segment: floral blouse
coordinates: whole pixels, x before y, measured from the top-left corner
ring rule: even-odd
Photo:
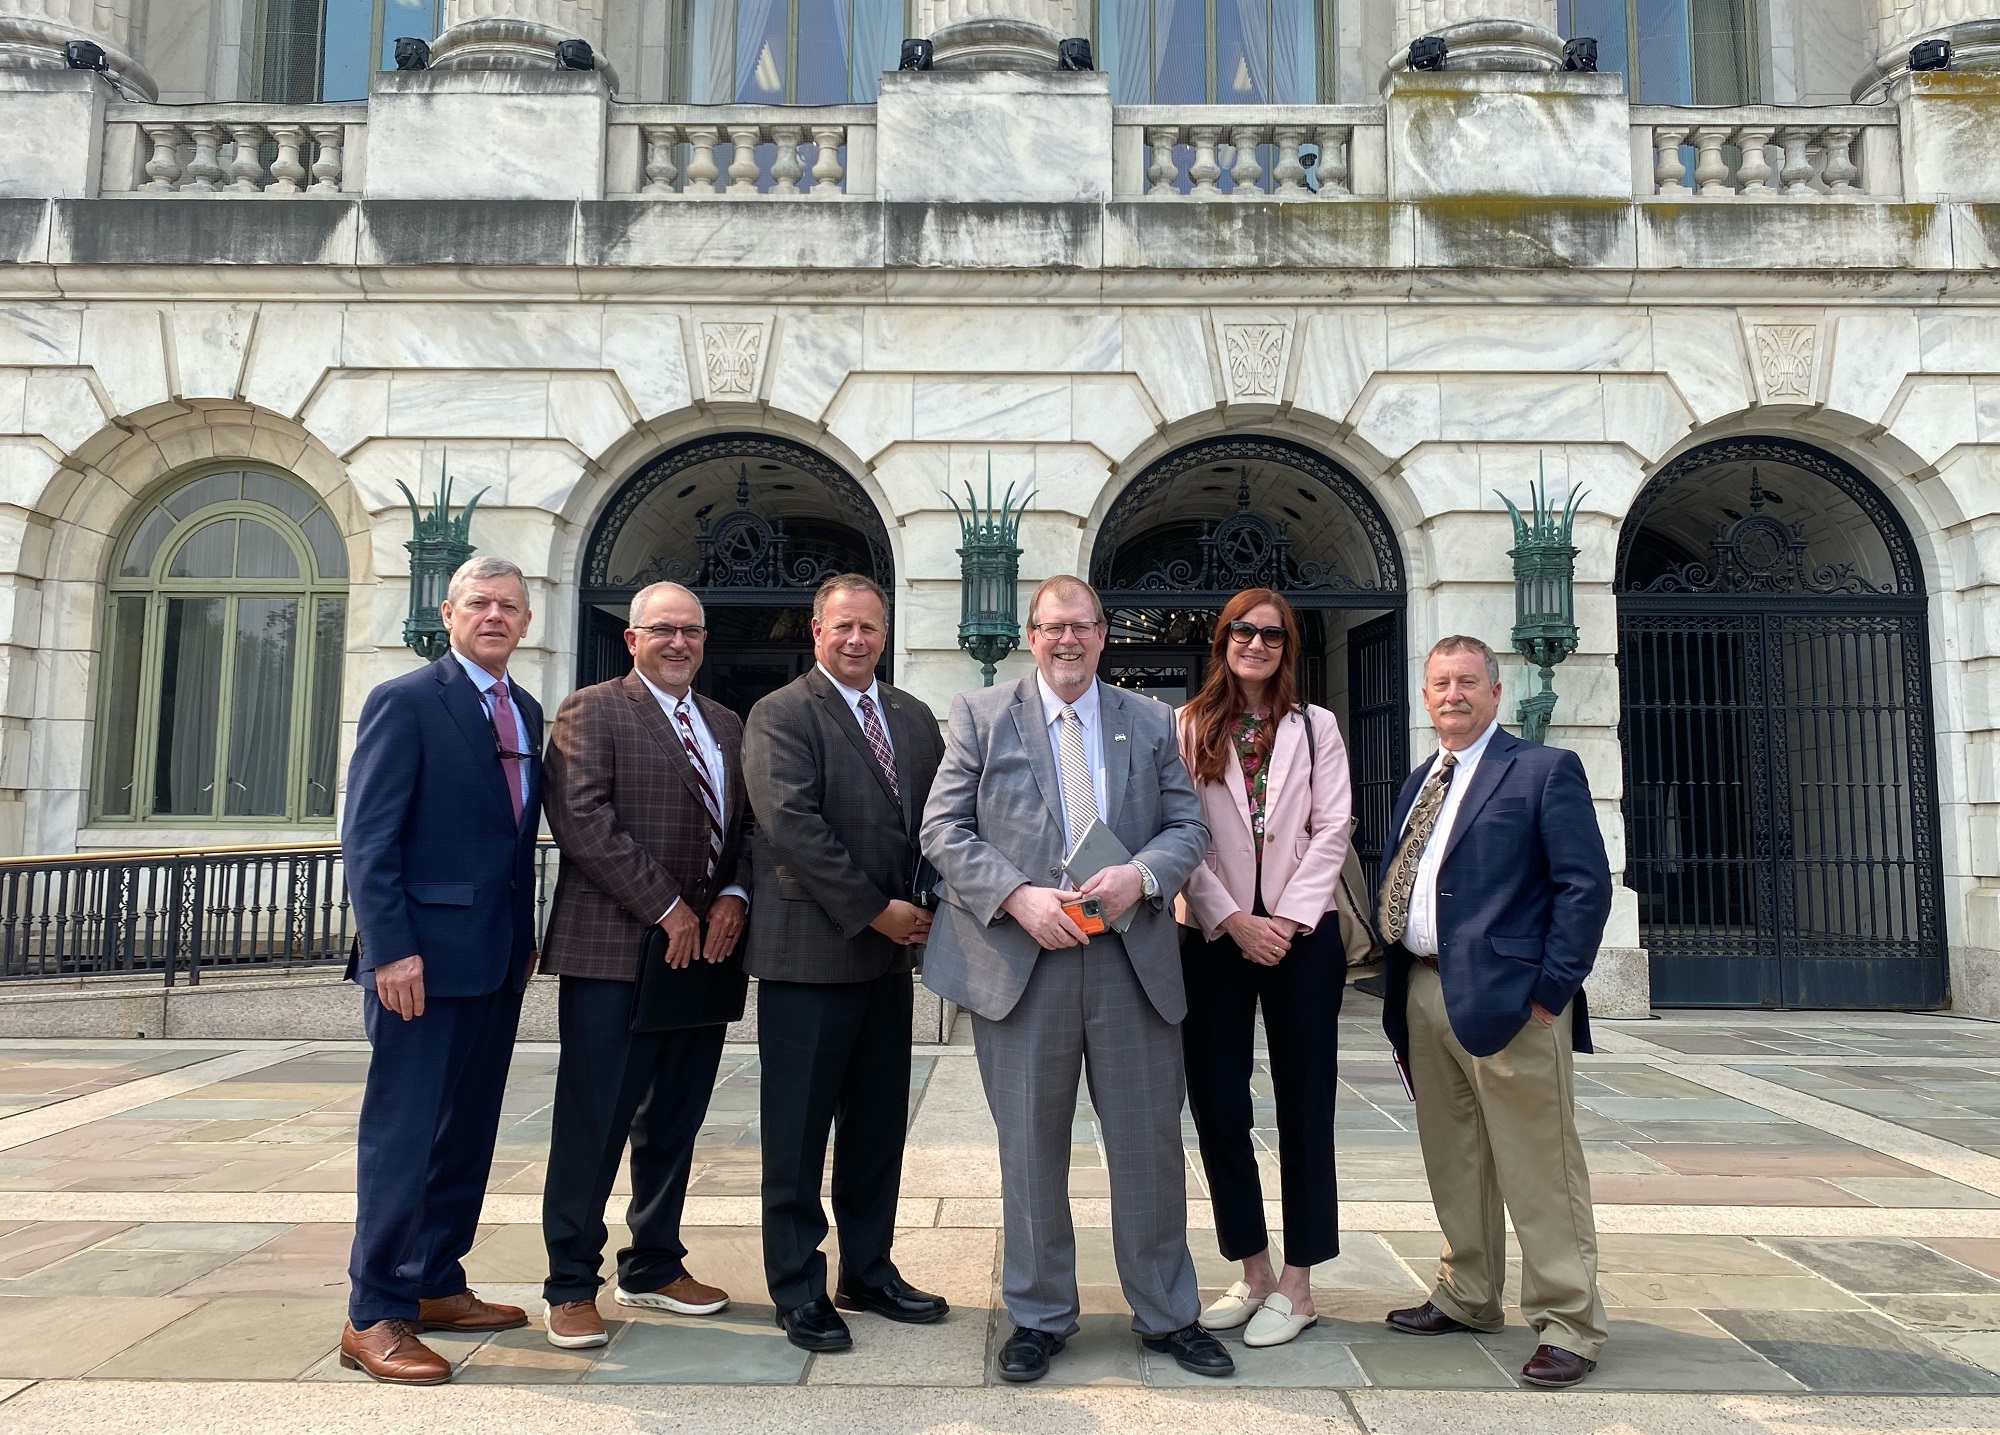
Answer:
[[[1247,713],[1240,716],[1232,729],[1231,737],[1244,777],[1256,852],[1261,858],[1264,836],[1269,744],[1260,742],[1260,738],[1269,720],[1265,713]]]

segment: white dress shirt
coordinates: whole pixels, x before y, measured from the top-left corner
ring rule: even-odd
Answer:
[[[1038,672],[1037,681],[1045,717],[1045,727],[1055,761],[1059,787],[1062,779],[1062,762],[1059,742],[1061,713],[1066,705],[1074,707],[1081,729],[1084,754],[1092,775],[1094,805],[1099,819],[1108,822],[1107,780],[1103,754],[1101,701],[1099,684],[1095,679],[1080,697],[1068,703],[1056,693]],[[1072,850],[1081,834],[1069,830],[1066,797],[1062,805],[1065,833],[1065,852]]]
[[[505,681],[504,677],[496,677],[453,647],[450,650],[474,684],[489,724],[494,722],[493,688]],[[528,731],[518,701],[509,689],[509,706],[516,732],[510,750],[521,753],[532,753]],[[530,779],[527,760],[518,764],[520,795],[524,811],[529,797]]]
[[[1468,747],[1455,753],[1457,761],[1436,826],[1420,860],[1411,897],[1403,946],[1414,954],[1435,956],[1439,953],[1436,886],[1439,872],[1461,804],[1479,762],[1499,726],[1497,719]],[[1444,749],[1440,750],[1424,775],[1427,784],[1442,760]]]
[[[693,731],[695,747],[702,756],[710,786],[716,797],[719,819],[726,834],[728,823],[728,787],[725,758],[721,746],[708,727],[691,691],[678,699],[653,683],[640,671],[638,675],[659,704],[678,737],[682,733],[677,713],[685,707]],[[736,896],[748,903],[748,891],[740,885],[733,883],[718,891],[717,896]],[[661,914],[662,918],[671,913],[681,900],[677,897]]]
[[[836,677],[822,664],[816,663],[816,667],[832,684],[848,705],[865,735],[867,726],[860,709],[861,698],[868,697],[874,709],[884,740],[893,758],[894,748],[882,700],[879,693],[879,682],[872,677],[866,690],[854,690]]]

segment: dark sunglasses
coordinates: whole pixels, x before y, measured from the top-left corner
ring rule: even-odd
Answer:
[[[1283,648],[1286,640],[1286,630],[1279,626],[1258,626],[1245,621],[1233,621],[1226,627],[1231,642],[1246,646],[1255,638],[1261,636],[1267,648]]]

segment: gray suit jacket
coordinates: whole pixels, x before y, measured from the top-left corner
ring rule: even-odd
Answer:
[[[930,989],[989,1020],[1003,1020],[1021,998],[1041,949],[1000,904],[1021,883],[1060,887],[1064,851],[1060,791],[1036,679],[1033,674],[1018,683],[960,694],[952,703],[946,747],[924,816],[921,842],[947,888],[926,949],[924,979]],[[1177,1024],[1186,1014],[1177,928],[1168,904],[1209,848],[1199,800],[1179,752],[1171,709],[1148,697],[1100,683],[1109,826],[1161,884],[1160,898],[1144,903],[1123,939],[1125,950],[1150,1001],[1163,1019]]]
[[[744,966],[755,977],[789,982],[836,983],[865,981],[911,967],[912,949],[895,944],[868,925],[894,897],[907,900],[917,854],[917,827],[943,747],[933,711],[909,693],[881,683],[878,690],[899,776],[900,802],[895,798],[849,705],[817,667],[754,705],[744,732],[743,769],[755,823],[752,839],[754,887]]]

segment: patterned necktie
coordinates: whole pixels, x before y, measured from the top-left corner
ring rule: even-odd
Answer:
[[[1060,711],[1058,727],[1058,751],[1061,773],[1061,788],[1065,822],[1068,829],[1068,845],[1071,850],[1098,815],[1093,776],[1086,755],[1080,720],[1073,706],[1065,705]]]
[[[858,699],[864,734],[893,795],[900,803],[900,790],[894,757],[871,695],[864,694]]]
[[[1396,850],[1389,880],[1384,886],[1378,905],[1378,927],[1384,943],[1399,943],[1407,932],[1410,904],[1422,856],[1437,826],[1458,760],[1454,754],[1446,750],[1436,771],[1426,782],[1411,810],[1401,843]]]
[[[706,875],[713,875],[718,866],[723,842],[723,831],[719,800],[706,759],[696,743],[691,717],[686,700],[682,699],[676,706],[675,714],[682,743],[697,782],[709,821],[709,852]]]
[[[489,689],[492,704],[491,721],[517,828],[520,824],[524,809],[523,774],[523,758],[511,754],[519,752],[520,734],[506,680],[502,678]]]

